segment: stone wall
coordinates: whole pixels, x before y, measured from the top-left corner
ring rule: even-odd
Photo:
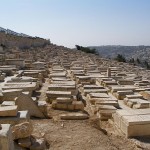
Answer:
[[[50,44],[50,41],[48,40],[36,37],[21,37],[8,34],[6,34],[2,32],[0,32],[0,44],[2,44],[6,46],[7,47],[12,47],[10,48],[14,47],[25,48],[36,47],[40,47]]]

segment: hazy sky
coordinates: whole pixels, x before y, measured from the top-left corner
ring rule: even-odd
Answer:
[[[50,39],[52,43],[69,47],[74,47],[76,44],[84,46],[109,45],[150,45],[150,0],[0,0],[0,26],[2,27],[11,29],[18,32],[22,32],[28,34],[32,36],[37,36]]]

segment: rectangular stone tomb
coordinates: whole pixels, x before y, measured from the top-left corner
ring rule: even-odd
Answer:
[[[135,109],[145,108],[149,108],[150,106],[150,102],[146,101],[147,100],[137,99],[128,99],[127,103],[127,107],[128,106]]]
[[[105,87],[109,85],[118,85],[116,81],[103,81],[103,84]]]
[[[30,83],[28,82],[24,83],[16,83],[12,84],[14,83],[9,84],[5,84],[3,88],[2,86],[2,90],[16,89],[22,89],[24,91],[32,91],[36,89],[37,87],[36,83],[34,82],[31,83],[30,81]]]
[[[84,90],[83,91],[85,96],[90,93],[106,93],[106,95],[108,91],[106,90],[108,89],[86,89]]]
[[[2,91],[3,95],[3,100],[10,101],[14,100],[16,96],[17,97],[22,93],[22,89],[10,89]]]
[[[7,116],[17,116],[18,108],[18,106],[2,106],[4,107],[0,107],[0,114],[1,118],[3,115],[4,117]]]
[[[135,99],[142,98],[144,97],[140,94],[136,94],[132,95],[127,95],[125,96],[129,99]]]
[[[47,91],[46,94],[49,99],[53,99],[53,100],[59,97],[64,97],[71,98],[71,91]]]
[[[84,85],[83,88],[86,89],[104,89],[104,87],[103,86],[91,85]]]
[[[56,84],[52,84],[47,88],[51,91],[71,91],[72,94],[76,94],[77,93],[75,85],[68,85]]]
[[[132,94],[133,96],[134,92],[131,90],[127,90],[125,91],[117,91],[117,93],[115,93],[115,95],[117,98],[118,99],[123,100],[126,96],[127,95],[131,95]]]
[[[63,98],[60,97],[56,99],[57,103],[66,103],[69,104],[67,103],[71,104],[73,100],[71,98],[67,98],[63,97]]]
[[[89,93],[87,96],[90,98],[109,98],[109,95],[105,93]]]
[[[111,91],[113,93],[119,91],[133,90],[133,91],[137,88],[134,86],[126,86],[122,87],[118,86],[112,86]]]
[[[13,125],[25,122],[29,122],[30,120],[30,116],[28,111],[18,111],[16,116],[2,117],[0,117],[0,124],[9,124]]]
[[[3,150],[14,150],[14,143],[12,135],[11,127],[10,124],[2,124],[1,127],[2,125],[2,129],[0,131],[0,149]]]
[[[87,119],[90,117],[86,114],[80,113],[69,113],[65,114],[61,114],[60,117],[61,119],[66,120],[80,120]]]
[[[4,102],[0,105],[3,107],[4,106],[15,106],[15,101],[2,101]]]
[[[110,105],[115,107],[119,107],[119,106],[118,102],[111,100],[112,101],[104,100],[99,100],[101,101],[97,101],[96,100],[95,105]]]
[[[123,116],[121,120],[121,129],[125,134],[127,137],[140,136],[149,136],[150,134],[150,115],[136,115],[132,116]]]

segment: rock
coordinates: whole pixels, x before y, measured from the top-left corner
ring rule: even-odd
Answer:
[[[25,148],[30,148],[31,144],[31,142],[30,137],[26,137],[28,138],[23,138],[18,140],[18,145]]]
[[[1,125],[2,129],[0,131],[0,150],[15,150],[14,147],[14,143],[11,130],[11,125],[9,124],[3,124]]]
[[[32,123],[27,122],[23,122],[25,123],[18,124],[12,127],[12,131],[13,137],[14,139],[25,138],[30,136],[33,130],[33,128],[31,124]]]
[[[22,111],[23,110],[28,110],[30,115],[31,116],[41,118],[45,118],[44,114],[43,114],[36,104],[34,102],[31,97],[25,94],[21,94],[16,100],[16,105],[18,105],[18,110]]]
[[[46,148],[46,143],[45,138],[36,138],[32,137],[31,140],[32,146],[31,144],[30,150],[45,150]]]
[[[19,146],[15,141],[14,144],[14,149],[17,150],[28,150],[26,148]]]
[[[82,113],[76,113],[72,112],[74,113],[61,114],[60,117],[61,119],[66,120],[82,120],[87,119],[90,117],[86,114]]]

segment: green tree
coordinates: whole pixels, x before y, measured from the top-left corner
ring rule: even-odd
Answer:
[[[137,60],[136,60],[139,65],[141,62],[138,57]]]
[[[116,60],[119,62],[126,62],[126,60],[124,56],[120,54],[119,53],[115,59]]]
[[[132,58],[128,61],[131,63],[134,63],[134,61],[135,63],[134,58]]]

